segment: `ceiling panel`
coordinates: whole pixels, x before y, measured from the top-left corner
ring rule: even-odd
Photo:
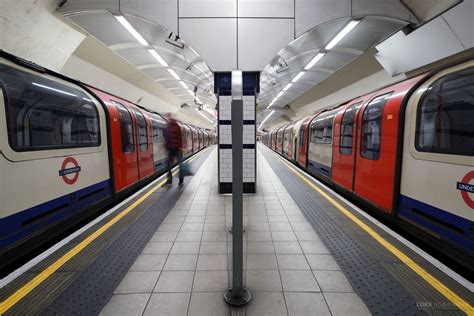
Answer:
[[[300,35],[316,26],[320,25],[325,22],[334,20],[343,17],[351,16],[351,0],[295,0],[296,32],[296,36]]]
[[[137,47],[139,48],[124,49],[118,50],[115,52],[124,58],[131,63],[137,65],[149,64],[156,63],[156,61],[148,52],[144,47]]]
[[[117,44],[122,43],[132,43],[137,42],[130,33],[126,32],[111,14],[107,13],[95,13],[93,14],[87,14],[71,16],[70,19],[74,22],[82,27],[86,31],[108,46]]]
[[[240,19],[239,23],[238,68],[247,71],[258,71],[264,68],[278,52],[282,48],[286,46],[289,42],[293,40],[294,30],[293,20],[287,19]]]
[[[176,33],[178,30],[178,0],[139,0],[141,1],[133,0],[120,0],[120,10],[129,14],[140,16],[150,21],[154,21],[163,26],[168,30]]]
[[[294,0],[272,0],[270,5],[269,0],[238,0],[238,17],[279,17],[294,18]],[[192,1],[194,0],[187,0]]]
[[[203,1],[191,0],[179,0],[179,17],[201,17],[205,18],[214,17],[236,17],[237,11],[237,0],[207,0]]]
[[[237,68],[237,19],[232,18],[220,19],[206,19],[180,19],[180,34],[200,55],[207,63],[212,71],[228,71]]]

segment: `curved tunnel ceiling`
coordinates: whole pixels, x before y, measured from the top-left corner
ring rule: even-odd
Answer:
[[[213,107],[216,101],[213,91],[212,71],[229,71],[234,69],[261,71],[261,92],[257,101],[260,122],[270,110],[278,110],[343,67],[381,41],[408,24],[422,22],[409,6],[419,2],[404,0],[342,0],[337,2],[326,0],[277,0],[270,7],[267,0],[227,0],[211,1],[189,0],[121,0],[93,1],[69,0],[59,10],[62,14],[100,40],[113,50],[187,103],[195,107],[194,96],[164,67],[116,21],[114,14],[124,15],[129,22],[148,42],[185,83],[186,88],[197,88],[197,95],[200,101]],[[354,30],[331,50],[324,50],[325,45],[352,19],[361,20]],[[307,70],[302,78],[290,87],[272,104],[272,108],[265,110],[282,90],[305,66],[317,53],[325,53],[324,57],[314,66]],[[177,48],[167,43],[166,38],[173,32],[180,35],[185,48]]]

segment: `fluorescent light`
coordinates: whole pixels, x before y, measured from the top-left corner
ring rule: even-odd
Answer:
[[[277,94],[276,99],[280,97],[284,94],[284,91],[281,91]]]
[[[306,70],[308,70],[314,66],[325,54],[326,53],[318,53],[317,55],[313,57],[313,59],[303,68]]]
[[[153,49],[148,49],[148,51],[160,64],[164,67],[168,67],[168,65],[164,59]]]
[[[287,84],[283,89],[283,91],[286,91],[294,84],[290,82],[290,83]]]
[[[173,69],[169,68],[167,69],[168,71],[175,79],[180,81],[181,79],[178,75]]]
[[[120,15],[115,15],[115,18],[121,23],[123,27],[127,29],[132,36],[141,44],[145,46],[148,46],[149,44],[133,27],[125,18],[124,16]]]
[[[259,130],[260,128],[268,119],[275,111],[276,110],[272,110],[272,111],[260,124],[258,128]]]
[[[185,82],[181,81],[179,81],[179,82],[184,89],[188,90],[189,88],[186,84]]]
[[[192,96],[195,97],[195,95],[193,91],[189,90],[186,91]]]
[[[290,81],[293,83],[297,82],[305,73],[305,71],[301,71]]]
[[[71,93],[58,89],[48,86],[33,82],[32,84],[39,87],[50,90],[66,95],[70,96],[77,97],[77,95],[72,93]],[[89,101],[91,101],[90,99]]]
[[[332,49],[335,45],[347,35],[360,21],[361,20],[352,20],[326,45],[325,49],[328,50]]]

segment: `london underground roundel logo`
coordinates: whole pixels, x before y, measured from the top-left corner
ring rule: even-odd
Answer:
[[[464,201],[470,208],[474,209],[474,183],[469,183],[474,180],[474,170],[467,173],[460,182],[457,182],[456,188],[461,191],[461,196]]]
[[[63,180],[66,184],[70,185],[74,184],[77,180],[79,176],[79,172],[81,171],[81,168],[78,163],[74,157],[67,157],[63,162],[59,171],[59,175]]]

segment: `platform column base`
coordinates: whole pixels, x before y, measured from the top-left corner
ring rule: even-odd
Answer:
[[[240,289],[239,293],[234,293],[232,288],[228,288],[230,289],[224,294],[224,298],[227,304],[237,307],[239,306],[243,306],[250,302],[252,296],[251,291],[246,288]]]

